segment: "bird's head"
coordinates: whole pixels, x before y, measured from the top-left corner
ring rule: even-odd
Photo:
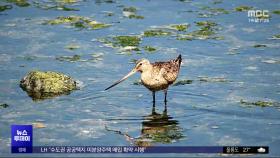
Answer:
[[[148,60],[144,58],[139,60],[136,62],[136,65],[134,69],[139,72],[142,73],[142,72],[147,70],[150,69],[150,64],[149,60]]]
[[[147,70],[149,69],[151,65],[149,61],[149,60],[142,58],[144,59],[141,59],[136,62],[136,66],[126,75],[121,79],[117,81],[113,84],[104,90],[107,90],[115,86],[125,80],[129,77],[136,73],[137,72],[143,73],[142,72]]]

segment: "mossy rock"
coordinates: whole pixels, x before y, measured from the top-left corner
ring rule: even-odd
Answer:
[[[45,72],[41,71],[30,71],[20,82],[20,87],[27,92],[29,96],[33,98],[33,100],[40,100],[53,97],[64,94],[68,94],[73,90],[77,89],[77,84],[75,80],[68,76],[58,72],[53,72],[49,71]]]

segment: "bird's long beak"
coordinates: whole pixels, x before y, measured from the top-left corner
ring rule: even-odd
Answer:
[[[121,79],[117,81],[113,84],[104,90],[107,90],[115,86],[125,80],[129,77],[136,73],[137,71],[135,68],[132,70],[125,76]]]

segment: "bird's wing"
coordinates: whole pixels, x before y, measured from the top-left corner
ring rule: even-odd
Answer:
[[[176,80],[179,70],[179,68],[180,68],[178,64],[176,64],[172,59],[171,61],[165,62],[158,62],[154,63],[154,67],[156,67],[156,70],[159,70],[159,72],[166,81],[171,84]]]

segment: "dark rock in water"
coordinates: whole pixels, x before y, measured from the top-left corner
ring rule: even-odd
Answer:
[[[61,73],[48,71],[47,72],[37,71],[30,71],[20,82],[20,87],[27,92],[30,97],[34,100],[41,100],[45,99],[50,98],[64,94],[68,94],[73,90],[77,89],[77,85],[76,81],[72,79],[72,78]]]

